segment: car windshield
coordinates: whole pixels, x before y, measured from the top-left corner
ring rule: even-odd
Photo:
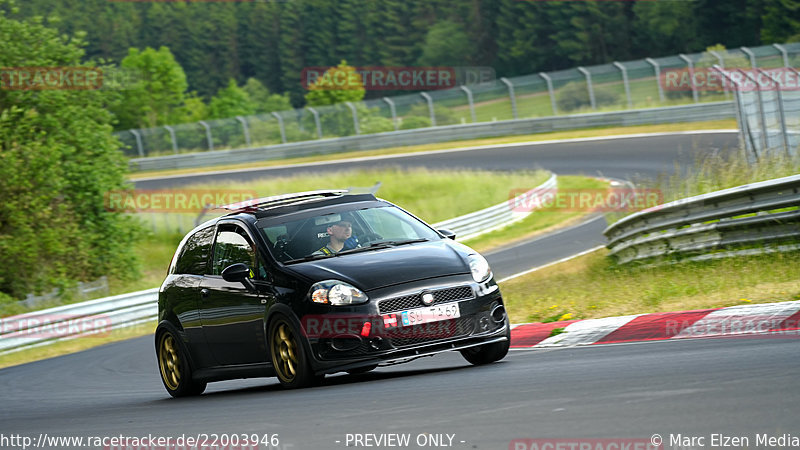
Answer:
[[[296,220],[272,221],[261,228],[275,258],[279,261],[287,264],[369,251],[431,240],[441,239],[440,235],[422,222],[398,208],[390,206],[337,211]]]

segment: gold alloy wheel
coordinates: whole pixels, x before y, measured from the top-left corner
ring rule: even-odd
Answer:
[[[272,353],[276,370],[281,379],[287,382],[291,382],[295,379],[299,365],[297,343],[297,341],[291,328],[285,321],[281,321],[274,330],[272,338]]]
[[[162,335],[159,348],[159,364],[162,377],[168,389],[173,391],[177,390],[181,380],[180,363],[180,358],[175,347],[175,342],[173,336],[167,332]]]

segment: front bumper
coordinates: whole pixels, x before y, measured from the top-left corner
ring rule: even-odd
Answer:
[[[480,284],[460,277],[446,277],[392,288],[386,288],[370,292],[370,303],[359,308],[353,308],[346,312],[331,313],[322,319],[332,322],[347,317],[338,323],[346,328],[327,327],[328,333],[314,333],[306,334],[311,350],[313,368],[318,375],[370,366],[401,362],[446,351],[452,351],[507,340],[508,323],[501,294],[493,279]],[[414,326],[385,327],[385,318],[396,312],[422,306],[413,303],[425,292],[435,295],[434,305],[458,302],[461,317]],[[310,322],[301,318],[305,325]]]

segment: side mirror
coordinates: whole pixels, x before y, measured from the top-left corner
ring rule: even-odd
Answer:
[[[440,230],[436,230],[445,237],[454,240],[456,239],[456,234],[454,231],[447,229],[438,229]]]
[[[241,282],[249,289],[253,289],[254,286],[250,278],[251,270],[246,264],[240,263],[235,263],[225,268],[222,272],[222,277],[225,281],[232,282]]]

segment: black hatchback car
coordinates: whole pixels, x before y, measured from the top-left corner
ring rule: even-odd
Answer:
[[[404,210],[373,195],[324,190],[277,196],[226,206],[230,213],[197,226],[180,243],[159,292],[159,322],[155,335],[156,353],[163,384],[172,397],[201,394],[209,381],[276,375],[284,388],[310,386],[328,374],[344,371],[351,373],[367,372],[383,364],[403,362],[445,351],[459,351],[472,364],[487,364],[501,359],[509,352],[510,328],[499,288],[485,259],[470,248],[454,241],[453,232],[436,230]]]

